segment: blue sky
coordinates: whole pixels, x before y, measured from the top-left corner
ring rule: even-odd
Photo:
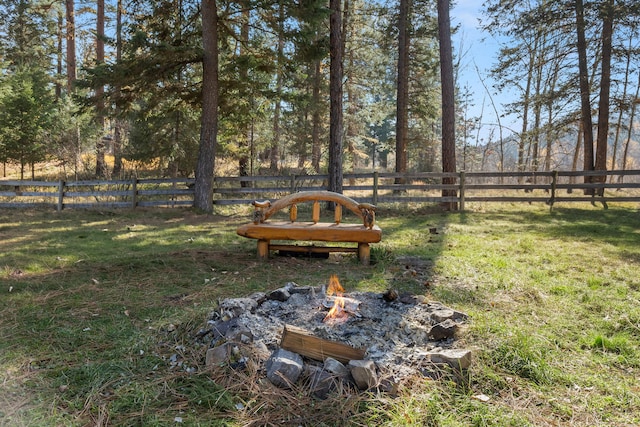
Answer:
[[[488,139],[490,135],[489,124],[497,123],[496,114],[481,80],[492,91],[492,96],[498,110],[502,111],[502,104],[508,103],[511,99],[508,93],[502,93],[496,94],[492,86],[494,82],[488,77],[488,71],[497,60],[497,53],[499,49],[499,43],[490,34],[480,31],[478,21],[481,16],[482,2],[477,0],[458,0],[450,12],[452,26],[460,25],[460,29],[453,37],[454,55],[462,55],[459,73],[458,83],[461,88],[469,87],[470,101],[473,105],[469,108],[467,113],[469,117],[482,115],[485,128],[481,133],[481,138]],[[502,125],[511,128],[516,126],[516,118],[502,118]],[[492,139],[496,140],[498,136],[497,130]],[[512,132],[505,130],[504,136]]]

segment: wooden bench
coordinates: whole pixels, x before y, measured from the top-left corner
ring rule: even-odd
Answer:
[[[257,254],[260,259],[268,259],[270,250],[277,250],[307,253],[351,252],[356,252],[362,264],[369,264],[370,258],[370,249],[369,244],[379,242],[382,236],[382,230],[375,224],[375,206],[365,203],[359,203],[341,194],[328,191],[308,191],[291,194],[276,201],[253,202],[254,210],[253,222],[237,228],[237,234],[244,237],[257,239]],[[349,247],[325,246],[303,246],[287,244],[272,244],[271,240],[341,242],[352,242],[358,244],[357,248]],[[335,202],[334,223],[329,223],[320,222],[320,202]],[[297,203],[312,202],[312,222],[297,222]],[[362,222],[358,224],[350,224],[342,223],[342,213],[344,207],[355,214]],[[267,221],[273,214],[285,208],[289,208],[289,221]]]

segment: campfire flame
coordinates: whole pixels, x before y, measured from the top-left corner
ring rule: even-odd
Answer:
[[[345,305],[345,300],[343,296],[344,290],[339,281],[337,275],[332,275],[330,278],[328,287],[326,292],[326,296],[334,296],[335,294],[335,299],[333,307],[329,311],[323,320],[323,322],[333,319],[338,319],[343,318],[348,316],[344,309]]]

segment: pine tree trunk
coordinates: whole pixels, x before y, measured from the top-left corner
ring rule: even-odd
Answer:
[[[66,14],[66,61],[67,83],[67,90],[69,97],[74,91],[74,87],[76,79],[76,57],[75,34],[75,9],[74,0],[65,0]],[[74,171],[76,179],[78,178],[78,171],[80,160],[80,129],[77,125],[74,134]]]
[[[115,119],[114,126],[113,149],[114,159],[113,176],[117,178],[120,176],[122,169],[122,127],[119,116],[121,108],[120,103],[121,102],[120,98],[121,90],[120,85],[115,86]],[[122,0],[118,0],[117,4],[116,19],[116,63],[120,63],[122,56]]]
[[[320,103],[320,95],[322,79],[321,68],[321,64],[320,60],[315,60],[314,63],[312,98],[313,99],[312,108],[312,167],[316,173],[320,173],[321,148],[320,133],[321,124]]]
[[[96,178],[102,178],[107,175],[107,171],[105,157],[105,149],[106,151],[104,136],[105,117],[104,114],[104,99],[103,101],[104,90],[104,86],[98,86],[95,90],[97,100],[96,105],[97,123],[99,132],[96,143]],[[97,0],[96,18],[96,62],[98,65],[104,62],[104,48],[105,26],[104,22],[105,14],[105,5],[104,0]]]
[[[589,76],[589,72],[587,64],[587,47],[585,33],[584,8],[582,0],[576,0],[576,17],[577,43],[579,74],[579,81],[581,100],[581,112],[584,152],[584,171],[589,171],[594,169],[594,150],[593,128],[591,110]],[[591,182],[591,178],[585,175],[584,182],[587,183]],[[585,194],[594,194],[591,190],[585,189]]]
[[[346,41],[349,29],[351,16],[351,4],[349,0],[344,0],[344,7],[342,33],[342,54],[343,60],[346,64],[347,74],[345,81],[347,106],[346,107],[347,112],[344,139],[348,156],[347,162],[351,164],[351,172],[355,174],[357,165],[356,147],[354,142],[357,134],[355,119],[357,111],[357,104],[356,95],[354,92],[354,85],[350,84],[351,78],[348,76],[349,70],[353,70],[354,66],[353,57],[353,52],[346,53]],[[350,185],[353,185],[353,179],[350,179]]]
[[[75,33],[75,13],[74,0],[65,0],[66,12],[66,60],[67,82],[67,89],[69,93],[73,93],[73,86],[76,80],[76,56]]]
[[[331,59],[330,64],[330,126],[329,159],[328,171],[329,177],[329,186],[328,190],[342,194],[343,182],[342,158],[343,136],[343,104],[342,100],[343,92],[342,82],[343,76],[342,47],[342,39],[341,28],[342,30],[341,4],[341,0],[330,0],[330,55]]]
[[[607,154],[609,131],[610,96],[611,76],[612,38],[613,33],[614,5],[614,0],[607,0],[603,8],[602,50],[602,60],[601,79],[599,101],[598,126],[595,165],[595,170],[602,171],[607,171]],[[606,176],[597,177],[597,182],[606,182]],[[598,189],[598,195],[603,195],[604,189]]]
[[[238,165],[240,177],[249,176],[249,158],[251,134],[250,121],[243,125],[245,126],[239,139],[239,158]],[[249,42],[249,28],[251,16],[250,13],[251,9],[247,1],[241,3],[243,8],[242,15],[241,30],[239,48],[239,56],[243,56],[245,53],[245,47]],[[248,72],[247,65],[241,65],[239,70],[240,82],[248,82]],[[249,181],[240,181],[241,187],[246,187],[249,185]]]
[[[276,102],[274,110],[273,125],[273,139],[270,151],[270,169],[274,172],[278,171],[279,154],[281,134],[280,125],[282,104],[283,76],[283,66],[282,62],[284,57],[284,6],[281,0],[280,0],[278,14],[278,42],[277,47],[278,55],[276,61]]]
[[[455,139],[455,100],[452,51],[449,9],[449,0],[438,0],[438,27],[440,44],[439,48],[440,54],[440,60],[442,103],[442,166],[443,172],[456,172]],[[458,194],[456,190],[451,190],[443,189],[442,194],[443,197],[454,197]],[[443,205],[450,210],[457,210],[458,206],[456,202],[450,202]],[[443,178],[443,184],[455,184],[455,178]]]
[[[397,75],[397,94],[396,117],[396,173],[405,173],[407,170],[407,146],[408,124],[409,82],[409,60],[410,38],[409,34],[410,0],[400,0],[398,23],[398,52]],[[405,179],[401,178],[396,178],[396,184],[401,184],[405,183]]]
[[[64,29],[64,16],[61,9],[58,9],[57,45],[56,60],[56,70],[59,76],[63,75],[63,51]],[[55,84],[55,89],[56,101],[60,100],[62,93],[62,84],[57,80]]]
[[[194,208],[210,213],[213,209],[213,183],[215,159],[215,147],[217,138],[218,118],[217,112],[218,106],[218,58],[217,33],[218,21],[216,0],[202,0],[201,7],[202,14],[203,50],[202,114],[199,152],[196,170]]]

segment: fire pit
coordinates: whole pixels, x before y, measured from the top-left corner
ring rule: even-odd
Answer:
[[[245,298],[233,298],[222,300],[210,317],[207,328],[200,331],[200,337],[208,340],[207,365],[212,368],[227,365],[240,369],[247,363],[257,363],[265,369],[267,378],[280,387],[287,387],[305,375],[326,375],[353,382],[361,389],[368,389],[399,381],[409,376],[432,375],[440,364],[459,370],[469,368],[471,352],[455,348],[455,334],[468,318],[465,314],[419,296],[399,293],[393,290],[383,294],[371,292],[346,292],[335,275],[326,286],[301,286],[291,282],[280,288],[266,293],[260,292]],[[361,376],[363,368],[366,372],[364,381]]]

